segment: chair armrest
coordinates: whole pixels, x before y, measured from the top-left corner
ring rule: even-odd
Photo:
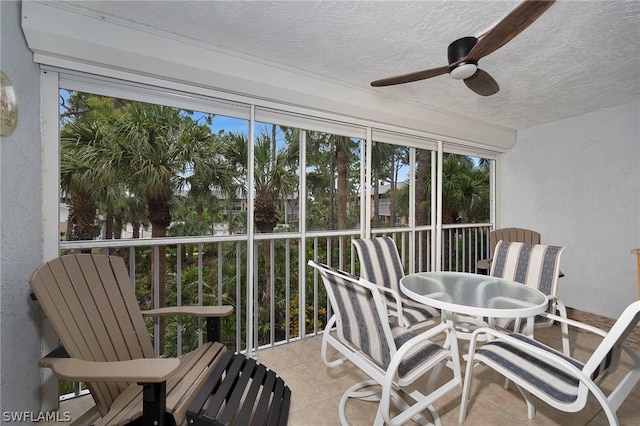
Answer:
[[[225,305],[220,306],[190,306],[166,307],[142,311],[143,316],[170,316],[175,315],[182,316],[205,317],[225,317],[231,314],[234,310],[233,306]]]
[[[439,340],[433,340],[432,338],[440,334],[447,334],[451,333],[455,336],[456,332],[455,327],[447,323],[443,322],[441,323],[429,328],[424,331],[417,334],[425,339],[431,340],[436,342]]]
[[[552,314],[546,312],[538,315],[544,317],[566,324],[590,332],[605,338],[609,333],[596,327],[585,324],[578,321],[572,320],[565,317],[560,316]]]
[[[382,293],[387,293],[391,295],[395,298],[397,304],[400,305],[402,304],[401,297],[398,292],[390,288],[378,285],[374,283],[370,283],[372,284]]]
[[[555,295],[550,295],[548,296],[547,296],[549,303],[550,308],[554,309],[554,311],[549,310],[548,312],[551,313],[558,311],[560,316],[567,318],[567,315],[566,306],[563,301],[559,296]]]
[[[396,291],[390,288],[373,283],[369,282],[369,283],[374,285],[380,293],[385,293],[389,294],[393,296],[395,300],[397,308],[397,312],[392,312],[391,315],[397,316],[400,323],[404,320],[402,309],[402,300],[400,294]],[[365,281],[364,279],[360,278],[361,281]],[[387,310],[389,310],[388,307],[387,305]]]
[[[175,373],[180,364],[180,360],[175,358],[144,358],[132,360],[107,362],[100,362],[88,361],[75,358],[52,358],[44,357],[37,362],[40,367],[52,369],[57,377],[65,380],[87,382],[122,382],[155,383],[164,382]]]
[[[491,267],[492,259],[490,258],[486,259],[481,259],[477,261],[476,266],[479,270],[480,269],[488,271],[492,268]]]
[[[181,316],[204,317],[207,319],[207,337],[208,341],[221,341],[222,337],[221,318],[230,315],[233,311],[233,307],[228,305],[220,306],[190,306],[166,307],[143,311],[143,316],[152,316],[156,317],[163,316]]]

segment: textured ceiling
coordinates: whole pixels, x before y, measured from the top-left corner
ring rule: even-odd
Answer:
[[[519,129],[604,108],[640,100],[640,1],[580,1],[558,0],[546,13],[512,41],[480,61],[479,66],[493,76],[500,86],[500,92],[490,97],[481,97],[472,92],[461,82],[444,75],[427,80],[392,87],[372,88],[370,82],[377,79],[447,64],[447,45],[460,37],[480,34],[497,22],[518,5],[519,1],[450,1],[275,1],[96,1],[71,3],[111,18],[123,19],[209,44],[222,52],[236,52],[260,62],[296,69],[303,73],[413,103],[513,129]]]

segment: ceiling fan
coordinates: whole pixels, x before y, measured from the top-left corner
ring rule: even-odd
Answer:
[[[485,71],[478,68],[478,61],[506,44],[529,26],[536,20],[553,4],[555,0],[526,0],[515,8],[499,22],[488,30],[476,37],[464,37],[451,43],[448,48],[448,65],[373,81],[370,86],[376,87],[387,86],[417,81],[434,77],[447,73],[457,80],[463,80],[468,88],[479,95],[488,96],[495,94],[500,90],[496,81]]]

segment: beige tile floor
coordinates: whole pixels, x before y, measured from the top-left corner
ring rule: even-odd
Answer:
[[[302,426],[339,425],[338,406],[342,393],[352,385],[366,378],[362,372],[349,363],[339,367],[329,368],[324,365],[320,357],[321,335],[303,340],[258,351],[257,360],[276,371],[285,381],[292,391],[292,398],[289,424]],[[590,395],[586,408],[577,413],[561,413],[538,400],[536,417],[531,421],[527,417],[525,402],[513,385],[507,391],[503,387],[503,379],[487,367],[475,370],[470,405],[464,425],[475,426],[556,425],[587,426],[608,425],[607,420],[595,399]],[[363,426],[372,425],[377,406],[374,402],[359,401],[351,399],[347,404],[347,416],[352,426]],[[461,391],[460,387],[434,404],[444,426],[458,425],[458,417]],[[640,385],[636,387],[617,412],[622,425],[640,425]],[[585,361],[599,340],[590,334],[572,332],[572,349],[576,358]],[[559,346],[559,331],[556,327],[536,330],[536,337],[555,346]],[[88,396],[60,408],[70,410],[74,413],[83,411],[90,403]],[[615,375],[604,382],[603,387],[609,389],[615,381]],[[621,368],[629,365],[628,359],[624,359]],[[465,352],[467,347],[463,344],[460,352]]]

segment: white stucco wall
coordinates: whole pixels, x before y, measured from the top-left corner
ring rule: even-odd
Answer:
[[[640,103],[632,103],[542,125],[518,131],[514,148],[501,155],[499,167],[499,227],[515,226],[539,230],[543,243],[567,246],[560,264],[565,276],[559,280],[558,292],[568,306],[616,318],[628,304],[638,298],[637,289],[636,259],[629,250],[640,247]]]
[[[0,5],[0,67],[11,80],[16,89],[19,103],[19,123],[14,133],[6,137],[0,137],[0,373],[0,413],[7,411],[38,411],[40,407],[40,370],[37,365],[40,352],[40,314],[35,303],[30,300],[28,278],[35,267],[41,263],[42,255],[40,224],[41,220],[40,161],[40,87],[39,68],[34,62],[24,39],[20,25],[20,2],[1,0]]]

